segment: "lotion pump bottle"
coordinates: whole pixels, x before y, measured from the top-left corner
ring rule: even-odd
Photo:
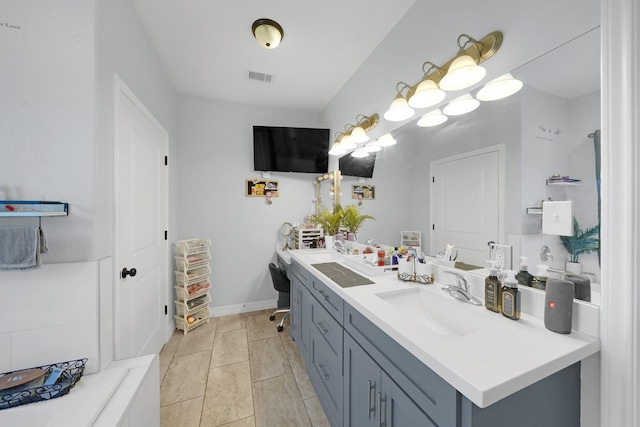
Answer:
[[[506,317],[513,320],[519,320],[521,313],[521,295],[518,289],[518,284],[513,270],[506,271],[506,276],[503,281],[502,292],[502,314]]]
[[[485,307],[489,310],[499,313],[501,310],[502,305],[501,296],[501,284],[499,279],[497,276],[497,269],[495,265],[495,261],[488,261],[490,264],[490,269],[489,276],[486,277],[485,282]]]
[[[516,279],[519,285],[531,287],[534,276],[527,271],[527,257],[521,255],[520,260],[520,271],[516,275]]]

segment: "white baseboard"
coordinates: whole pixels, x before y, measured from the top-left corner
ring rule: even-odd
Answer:
[[[273,300],[268,300],[232,305],[223,306],[219,307],[211,307],[211,317],[216,317],[262,310],[271,308],[275,309],[277,303],[277,299],[271,299]]]

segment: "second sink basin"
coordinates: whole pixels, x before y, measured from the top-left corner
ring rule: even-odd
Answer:
[[[474,306],[470,304],[456,300],[444,293],[440,294],[437,290],[428,290],[424,288],[417,287],[415,288],[377,293],[376,296],[400,310],[398,315],[409,316],[418,322],[424,324],[441,335],[453,338],[468,335],[493,325],[494,321],[487,317],[482,307]]]

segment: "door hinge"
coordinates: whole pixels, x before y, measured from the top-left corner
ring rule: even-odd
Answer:
[[[168,315],[168,307],[166,304],[164,307],[164,314],[167,315]]]
[[[168,232],[166,229],[164,232],[164,237],[165,241],[168,240]]]
[[[167,166],[168,164],[168,156],[164,156],[164,165]]]

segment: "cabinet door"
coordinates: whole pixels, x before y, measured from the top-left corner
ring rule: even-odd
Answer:
[[[379,426],[378,419],[377,397],[380,390],[380,368],[370,357],[353,339],[349,334],[345,333],[344,338],[344,425],[355,427],[375,427]]]
[[[427,427],[439,427],[421,408],[417,403],[413,401],[407,393],[403,390],[383,371],[381,371],[382,392],[376,395],[377,403],[380,407],[379,411],[382,421],[379,425],[384,425],[390,427],[412,427],[416,426]]]
[[[311,305],[314,299],[307,289],[301,285],[300,288],[300,313],[299,318],[300,322],[298,347],[304,360],[307,365],[309,360],[308,356],[310,351],[310,344],[311,340],[310,336],[311,332]]]

